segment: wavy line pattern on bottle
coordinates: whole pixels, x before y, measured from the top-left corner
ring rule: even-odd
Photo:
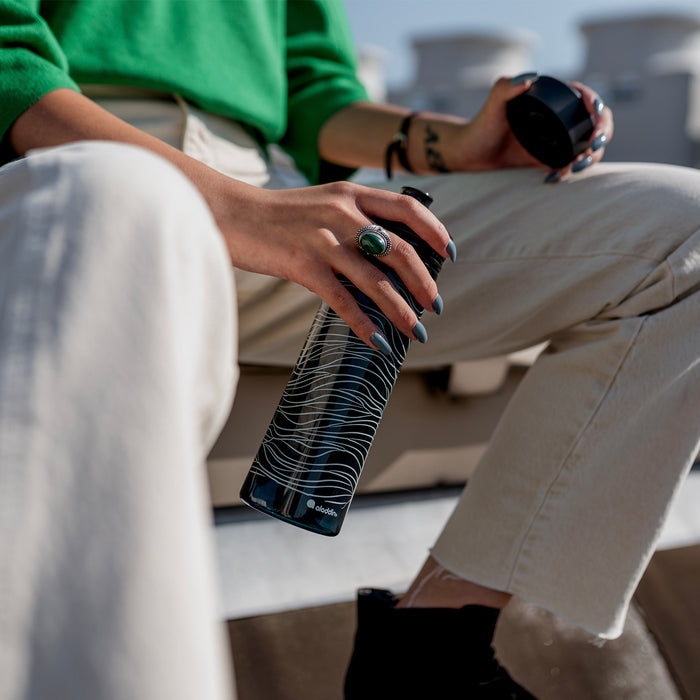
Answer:
[[[269,477],[291,490],[342,507],[349,503],[376,431],[379,420],[393,387],[400,366],[396,361],[372,350],[350,333],[346,326],[330,311],[321,327],[313,329],[298,366],[306,368],[291,377],[253,465],[255,474]],[[405,351],[397,331],[392,327],[387,340],[395,347],[399,356]],[[353,376],[353,370],[360,363],[362,376]],[[323,336],[323,343],[311,341],[314,336]],[[381,316],[382,327],[388,324]]]
[[[353,334],[341,319],[327,307],[317,317],[251,469],[256,475],[269,477],[289,490],[343,508],[349,503],[408,347],[408,340],[386,318],[371,300],[361,298],[357,301],[392,347],[393,355],[389,357],[369,348]],[[419,315],[423,311],[402,287],[400,293]],[[353,286],[343,280],[350,290]]]

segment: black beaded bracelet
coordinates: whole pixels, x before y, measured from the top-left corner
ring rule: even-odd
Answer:
[[[385,153],[385,166],[387,179],[392,179],[392,163],[394,154],[396,154],[402,167],[407,171],[412,173],[414,172],[409,163],[407,155],[408,132],[412,120],[420,113],[414,112],[404,118],[398,130],[389,144]]]

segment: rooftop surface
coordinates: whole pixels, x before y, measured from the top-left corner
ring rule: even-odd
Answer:
[[[422,564],[431,545],[458,499],[460,489],[451,488],[383,495],[357,496],[338,537],[329,538],[310,533],[260,514],[246,507],[216,510],[215,538],[220,572],[221,614],[225,620],[351,600],[359,587],[383,587],[398,591],[404,590]],[[696,468],[688,476],[663,530],[658,548],[665,549],[700,543],[700,469]]]

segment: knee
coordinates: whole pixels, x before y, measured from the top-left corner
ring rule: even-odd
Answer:
[[[28,159],[35,186],[41,189],[53,186],[54,217],[65,215],[75,218],[99,218],[110,224],[121,222],[132,223],[145,220],[149,221],[172,212],[191,208],[206,209],[206,205],[197,191],[184,175],[164,159],[142,148],[113,142],[80,142],[41,152]]]
[[[202,196],[189,180],[166,160],[143,149],[115,143],[85,142],[39,152],[26,158],[21,167],[29,176],[21,208],[27,213],[17,235],[31,255],[23,255],[24,264],[40,272],[43,284],[67,310],[65,317],[88,319],[92,328],[102,328],[103,321],[129,328],[145,317],[163,325],[162,318],[176,319],[166,331],[185,345],[188,339],[214,338],[227,368],[233,355],[231,326],[235,318],[232,270],[223,239]]]
[[[650,220],[658,223],[657,230],[666,231],[674,229],[693,230],[696,226],[700,212],[700,170],[666,164],[645,163],[625,164],[602,164],[600,168],[602,177],[599,182],[601,189],[603,203],[613,204],[630,222]]]
[[[604,222],[603,229],[613,241],[628,241],[617,248],[655,264],[626,301],[642,298],[653,287],[666,288],[665,299],[667,304],[700,290],[700,170],[664,164],[613,164],[602,168],[600,207],[600,221]]]
[[[58,244],[62,236],[68,248],[92,253],[91,257],[104,260],[162,258],[165,251],[185,258],[187,254],[226,257],[221,238],[210,211],[199,192],[183,174],[166,160],[140,147],[108,142],[82,142],[40,152],[26,159],[31,178],[34,203],[40,202],[51,240]]]

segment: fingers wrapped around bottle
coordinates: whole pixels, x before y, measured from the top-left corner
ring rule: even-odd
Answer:
[[[426,310],[441,313],[443,305],[436,283],[413,246],[386,226],[380,226],[373,219],[399,222],[407,226],[427,243],[442,257],[455,259],[454,245],[444,227],[426,207],[409,197],[385,191],[362,188],[352,192],[357,209],[338,226],[344,230],[333,232],[342,245],[336,246],[332,262],[323,280],[319,280],[319,293],[328,303],[368,345],[382,350],[381,337],[377,343],[377,329],[373,321],[360,309],[353,296],[337,278],[338,273],[343,275],[372,300],[394,326],[411,339],[426,342],[427,334],[418,317],[385,271],[373,263],[372,259],[378,259],[395,273],[418,303]]]
[[[427,336],[415,312],[390,280],[389,274],[397,276],[420,306],[429,311],[441,312],[442,306],[436,283],[415,249],[386,224],[378,226],[377,222],[394,222],[406,226],[440,257],[456,259],[455,246],[444,226],[428,208],[410,196],[345,182],[287,190],[263,190],[232,181],[224,186],[235,190],[236,199],[223,197],[214,200],[214,211],[234,266],[245,270],[294,281],[318,295],[345,321],[359,338],[373,348],[381,349],[376,341],[378,329],[338,277],[344,277],[374,302],[393,325],[409,338],[425,342]],[[384,271],[372,262],[381,259]]]

